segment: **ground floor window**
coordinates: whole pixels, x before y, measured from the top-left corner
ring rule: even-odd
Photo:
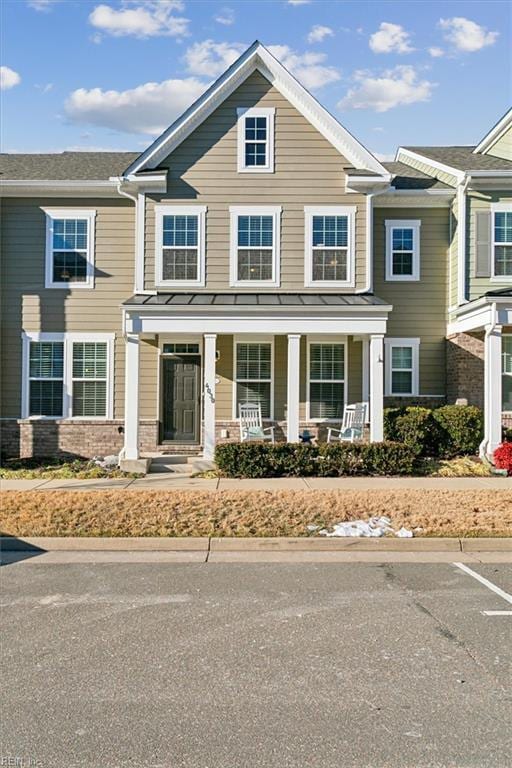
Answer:
[[[272,346],[270,342],[236,342],[235,361],[236,410],[235,417],[239,417],[239,404],[251,403],[260,404],[263,418],[272,418]]]
[[[309,374],[308,379],[309,419],[342,419],[345,399],[345,344],[339,343],[311,342],[309,346]]]
[[[502,407],[503,411],[512,411],[512,335],[502,335],[502,369],[503,373],[502,378]]]
[[[396,339],[390,338],[385,340],[386,386],[386,395],[405,396],[414,396],[419,394],[419,339]]]
[[[71,418],[113,418],[111,363],[113,359],[113,334],[74,334],[24,333],[22,412],[22,417]]]

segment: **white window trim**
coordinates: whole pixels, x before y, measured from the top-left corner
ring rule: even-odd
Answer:
[[[22,331],[22,377],[21,418],[33,420],[47,420],[52,421],[66,419],[77,421],[104,421],[113,419],[114,391],[114,351],[115,333],[58,333]],[[72,366],[73,362],[72,347],[74,342],[107,342],[107,392],[106,415],[94,417],[88,416],[72,416],[73,378]],[[30,342],[62,342],[64,346],[63,377],[63,411],[62,416],[29,416],[29,398]]]
[[[230,287],[261,288],[275,288],[280,286],[280,262],[281,206],[260,206],[249,205],[245,206],[229,206],[230,220]],[[238,280],[238,216],[273,216],[272,276],[272,280]]]
[[[74,209],[66,208],[62,209],[48,208],[43,208],[46,218],[45,276],[45,288],[70,290],[79,289],[94,289],[95,256],[95,225],[96,209]],[[53,223],[54,219],[86,219],[88,223],[87,271],[86,280],[82,282],[53,282]]]
[[[274,173],[274,126],[275,108],[251,107],[239,107],[237,111],[237,169],[239,173]],[[267,149],[267,163],[263,166],[245,166],[245,117],[265,117],[267,121],[267,139],[266,143]]]
[[[390,281],[411,282],[420,280],[420,238],[421,220],[404,219],[406,220],[385,220],[386,234],[386,281]],[[393,253],[392,245],[393,229],[403,229],[413,229],[413,268],[412,275],[395,275],[393,272],[393,261],[392,257]]]
[[[254,335],[244,334],[233,337],[233,380],[232,403],[232,414],[233,420],[238,421],[239,417],[237,410],[237,344],[241,344],[245,343],[249,344],[253,343],[270,344],[271,350],[271,368],[270,391],[270,418],[263,417],[263,421],[268,422],[274,420],[274,389],[275,385],[274,356],[274,336],[268,335]]]
[[[313,335],[308,335],[306,339],[307,352],[306,357],[306,421],[313,423],[338,423],[342,419],[333,419],[311,418],[310,388],[311,381],[310,376],[310,350],[311,344],[317,343],[324,344],[342,344],[344,347],[344,369],[343,373],[344,395],[344,408],[348,402],[348,340],[346,336],[326,335],[317,336]]]
[[[305,220],[305,277],[304,281],[305,287],[314,288],[337,288],[341,287],[348,288],[355,288],[355,224],[356,206],[327,206],[304,206]],[[348,216],[347,259],[347,281],[323,281],[313,280],[313,228],[312,221],[314,216]]]
[[[178,205],[163,203],[154,205],[155,211],[155,284],[157,288],[173,287],[177,288],[188,287],[204,287],[206,271],[205,266],[205,239],[207,206],[199,205]],[[165,215],[174,216],[198,216],[198,280],[163,280],[163,219]]]
[[[385,350],[385,395],[395,397],[404,397],[419,396],[419,356],[420,338],[404,337],[406,338],[389,337],[384,338]],[[408,393],[392,393],[392,347],[408,347],[412,348],[412,374],[411,378],[412,384],[412,391]]]
[[[491,275],[490,280],[495,283],[503,283],[507,284],[512,282],[512,275],[495,275],[495,250],[496,246],[505,245],[509,245],[506,243],[495,243],[495,214],[499,212],[512,213],[512,203],[493,203],[491,207]]]

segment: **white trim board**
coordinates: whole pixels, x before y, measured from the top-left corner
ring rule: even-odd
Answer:
[[[503,116],[480,141],[473,151],[474,154],[486,154],[503,135],[512,124],[512,107]]]
[[[147,148],[129,167],[125,172],[125,176],[136,173],[145,168],[155,169],[163,159],[170,154],[227,98],[257,69],[268,80],[354,167],[375,172],[387,179],[391,176],[384,166],[334,118],[285,68],[260,41],[255,41],[197,101]]]

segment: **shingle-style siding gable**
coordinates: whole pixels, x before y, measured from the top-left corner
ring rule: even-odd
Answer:
[[[254,72],[238,89],[179,146],[160,166],[169,169],[167,195],[149,195],[146,210],[145,288],[154,289],[155,247],[155,201],[207,205],[206,224],[206,282],[205,291],[229,291],[229,205],[282,205],[281,248],[281,291],[304,291],[304,206],[325,204],[356,205],[356,288],[364,288],[366,278],[365,245],[365,195],[345,193],[345,173],[352,165],[258,72]],[[254,174],[237,172],[237,107],[275,107],[275,173]]]

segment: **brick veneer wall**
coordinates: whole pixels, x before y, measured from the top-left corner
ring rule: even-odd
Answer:
[[[1,440],[1,453],[8,458],[48,457],[53,456],[74,455],[88,458],[120,453],[124,440],[123,431],[125,423],[121,420],[98,421],[94,420],[23,420],[10,419],[0,422]],[[140,447],[142,451],[155,451],[158,441],[158,421],[141,420],[139,428]]]
[[[467,400],[468,404],[483,408],[484,386],[484,332],[471,334],[465,333],[455,334],[447,338],[447,403],[454,403],[459,397]]]

